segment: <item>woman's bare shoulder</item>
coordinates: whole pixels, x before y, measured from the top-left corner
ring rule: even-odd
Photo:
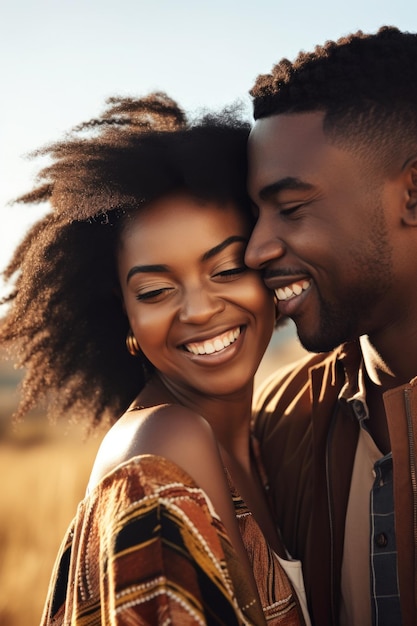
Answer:
[[[219,462],[218,447],[211,426],[203,417],[191,410],[176,404],[164,404],[146,408],[127,411],[113,426],[105,436],[99,449],[93,466],[87,492],[91,491],[100,481],[105,476],[121,464],[127,462],[135,457],[146,454],[161,456],[174,462],[191,475],[195,481],[202,473],[195,466],[208,467]]]
[[[104,476],[121,464],[141,455],[153,455],[164,458],[174,463],[192,479],[197,487],[201,488],[208,500],[212,514],[216,513],[223,523],[230,539],[249,575],[251,571],[236,521],[234,507],[223,464],[218,443],[209,422],[196,412],[176,404],[166,404],[143,409],[130,410],[117,422],[105,437],[96,458],[87,492],[91,491]]]

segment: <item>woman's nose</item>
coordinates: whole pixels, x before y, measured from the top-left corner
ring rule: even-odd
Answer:
[[[225,303],[223,299],[217,295],[211,293],[203,287],[198,287],[188,291],[184,294],[184,298],[179,315],[179,320],[184,323],[197,324],[201,324],[207,322],[215,315],[223,311],[225,307]]]

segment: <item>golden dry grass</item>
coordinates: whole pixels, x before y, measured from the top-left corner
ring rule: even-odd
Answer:
[[[94,456],[100,441],[96,438],[84,442],[80,432],[67,435],[51,426],[45,426],[50,430],[49,435],[40,440],[40,431],[37,436],[38,441],[34,443],[31,435],[26,442],[26,435],[10,436],[0,446],[0,544],[0,625],[5,626],[31,626],[39,623],[53,564],[64,533],[76,510],[77,504],[83,496]]]

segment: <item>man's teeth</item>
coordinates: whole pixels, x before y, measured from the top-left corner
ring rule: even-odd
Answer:
[[[201,343],[193,343],[185,344],[186,350],[196,355],[212,354],[220,351],[236,341],[241,331],[239,327],[210,340],[208,340]]]
[[[277,289],[275,293],[279,301],[285,301],[290,299],[295,296],[299,295],[310,286],[310,281],[304,279],[304,281],[293,283],[292,285]]]

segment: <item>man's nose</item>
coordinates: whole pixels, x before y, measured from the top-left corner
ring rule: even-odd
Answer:
[[[275,235],[268,222],[259,218],[252,233],[245,252],[245,263],[250,267],[258,270],[263,269],[271,262],[281,257],[285,252],[285,247],[282,241]]]
[[[179,320],[184,323],[195,324],[202,324],[207,322],[215,315],[221,312],[226,307],[223,299],[215,294],[211,293],[206,287],[200,286],[189,290],[185,293],[182,305],[179,314]]]

